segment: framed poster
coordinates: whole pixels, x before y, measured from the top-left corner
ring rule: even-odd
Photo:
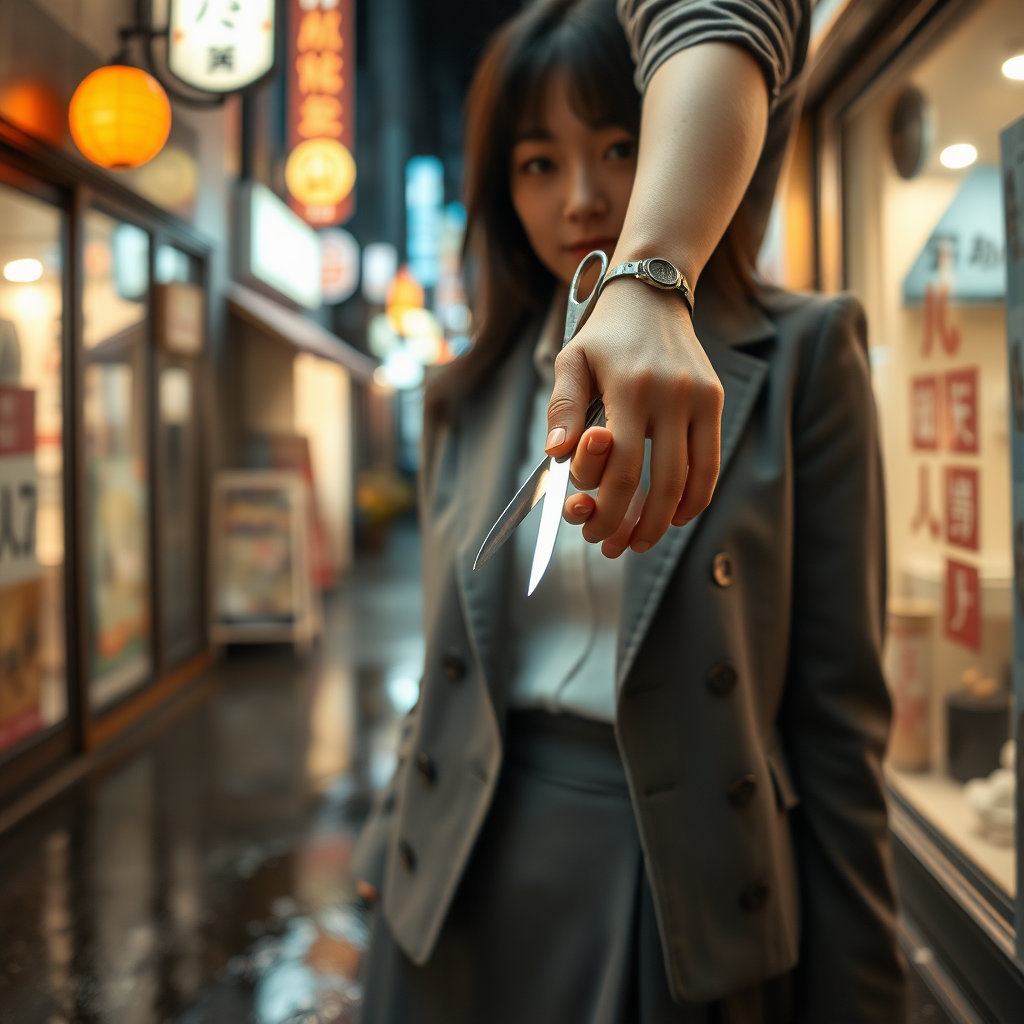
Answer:
[[[308,486],[299,473],[268,471],[237,471],[221,473],[215,479],[211,511],[211,641],[216,645],[232,642],[292,642],[305,649],[322,628],[318,593],[311,578],[309,552]]]

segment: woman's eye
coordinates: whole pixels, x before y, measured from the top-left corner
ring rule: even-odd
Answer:
[[[619,160],[629,159],[635,154],[635,143],[630,140],[622,140],[611,145],[608,149],[606,154],[610,159]]]
[[[546,157],[537,156],[530,159],[524,162],[521,167],[522,173],[529,175],[538,175],[547,173],[555,168],[553,161]]]

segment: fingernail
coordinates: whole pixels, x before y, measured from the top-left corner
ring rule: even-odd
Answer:
[[[631,545],[631,549],[637,554],[641,554],[645,552],[650,548],[650,544],[645,541],[637,541]]]
[[[608,449],[610,445],[610,441],[606,439],[602,439],[591,437],[587,443],[587,449],[590,454],[597,455],[604,454]]]
[[[548,449],[559,446],[565,440],[566,434],[565,428],[561,427],[556,427],[550,431],[547,437],[545,448]]]
[[[589,514],[590,510],[589,506],[583,503],[579,503],[573,506],[573,511],[578,515],[582,515]]]

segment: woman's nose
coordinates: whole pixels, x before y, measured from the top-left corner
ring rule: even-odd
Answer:
[[[565,208],[566,217],[571,220],[581,220],[603,215],[607,210],[608,202],[591,168],[585,163],[581,162],[574,167],[570,180],[570,189]]]

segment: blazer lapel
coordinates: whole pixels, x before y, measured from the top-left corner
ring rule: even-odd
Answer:
[[[475,652],[492,696],[496,694],[497,659],[514,544],[507,543],[484,567],[474,573],[472,566],[478,551],[491,526],[515,493],[517,472],[523,453],[523,440],[536,386],[536,376],[532,356],[537,333],[530,330],[497,375],[493,385],[470,403],[460,420],[457,482],[461,490],[459,522],[462,535],[457,544],[456,573],[463,612]]]
[[[669,579],[700,522],[714,507],[714,501],[708,509],[682,528],[671,527],[661,541],[641,557],[627,551],[623,557],[628,559],[625,575],[616,670],[616,689],[621,688],[654,615]],[[709,331],[701,331],[701,337],[705,350],[723,386],[724,400],[721,428],[721,461],[719,481],[726,475],[731,459],[767,373],[767,363],[714,339]],[[768,324],[768,338],[774,333]]]

